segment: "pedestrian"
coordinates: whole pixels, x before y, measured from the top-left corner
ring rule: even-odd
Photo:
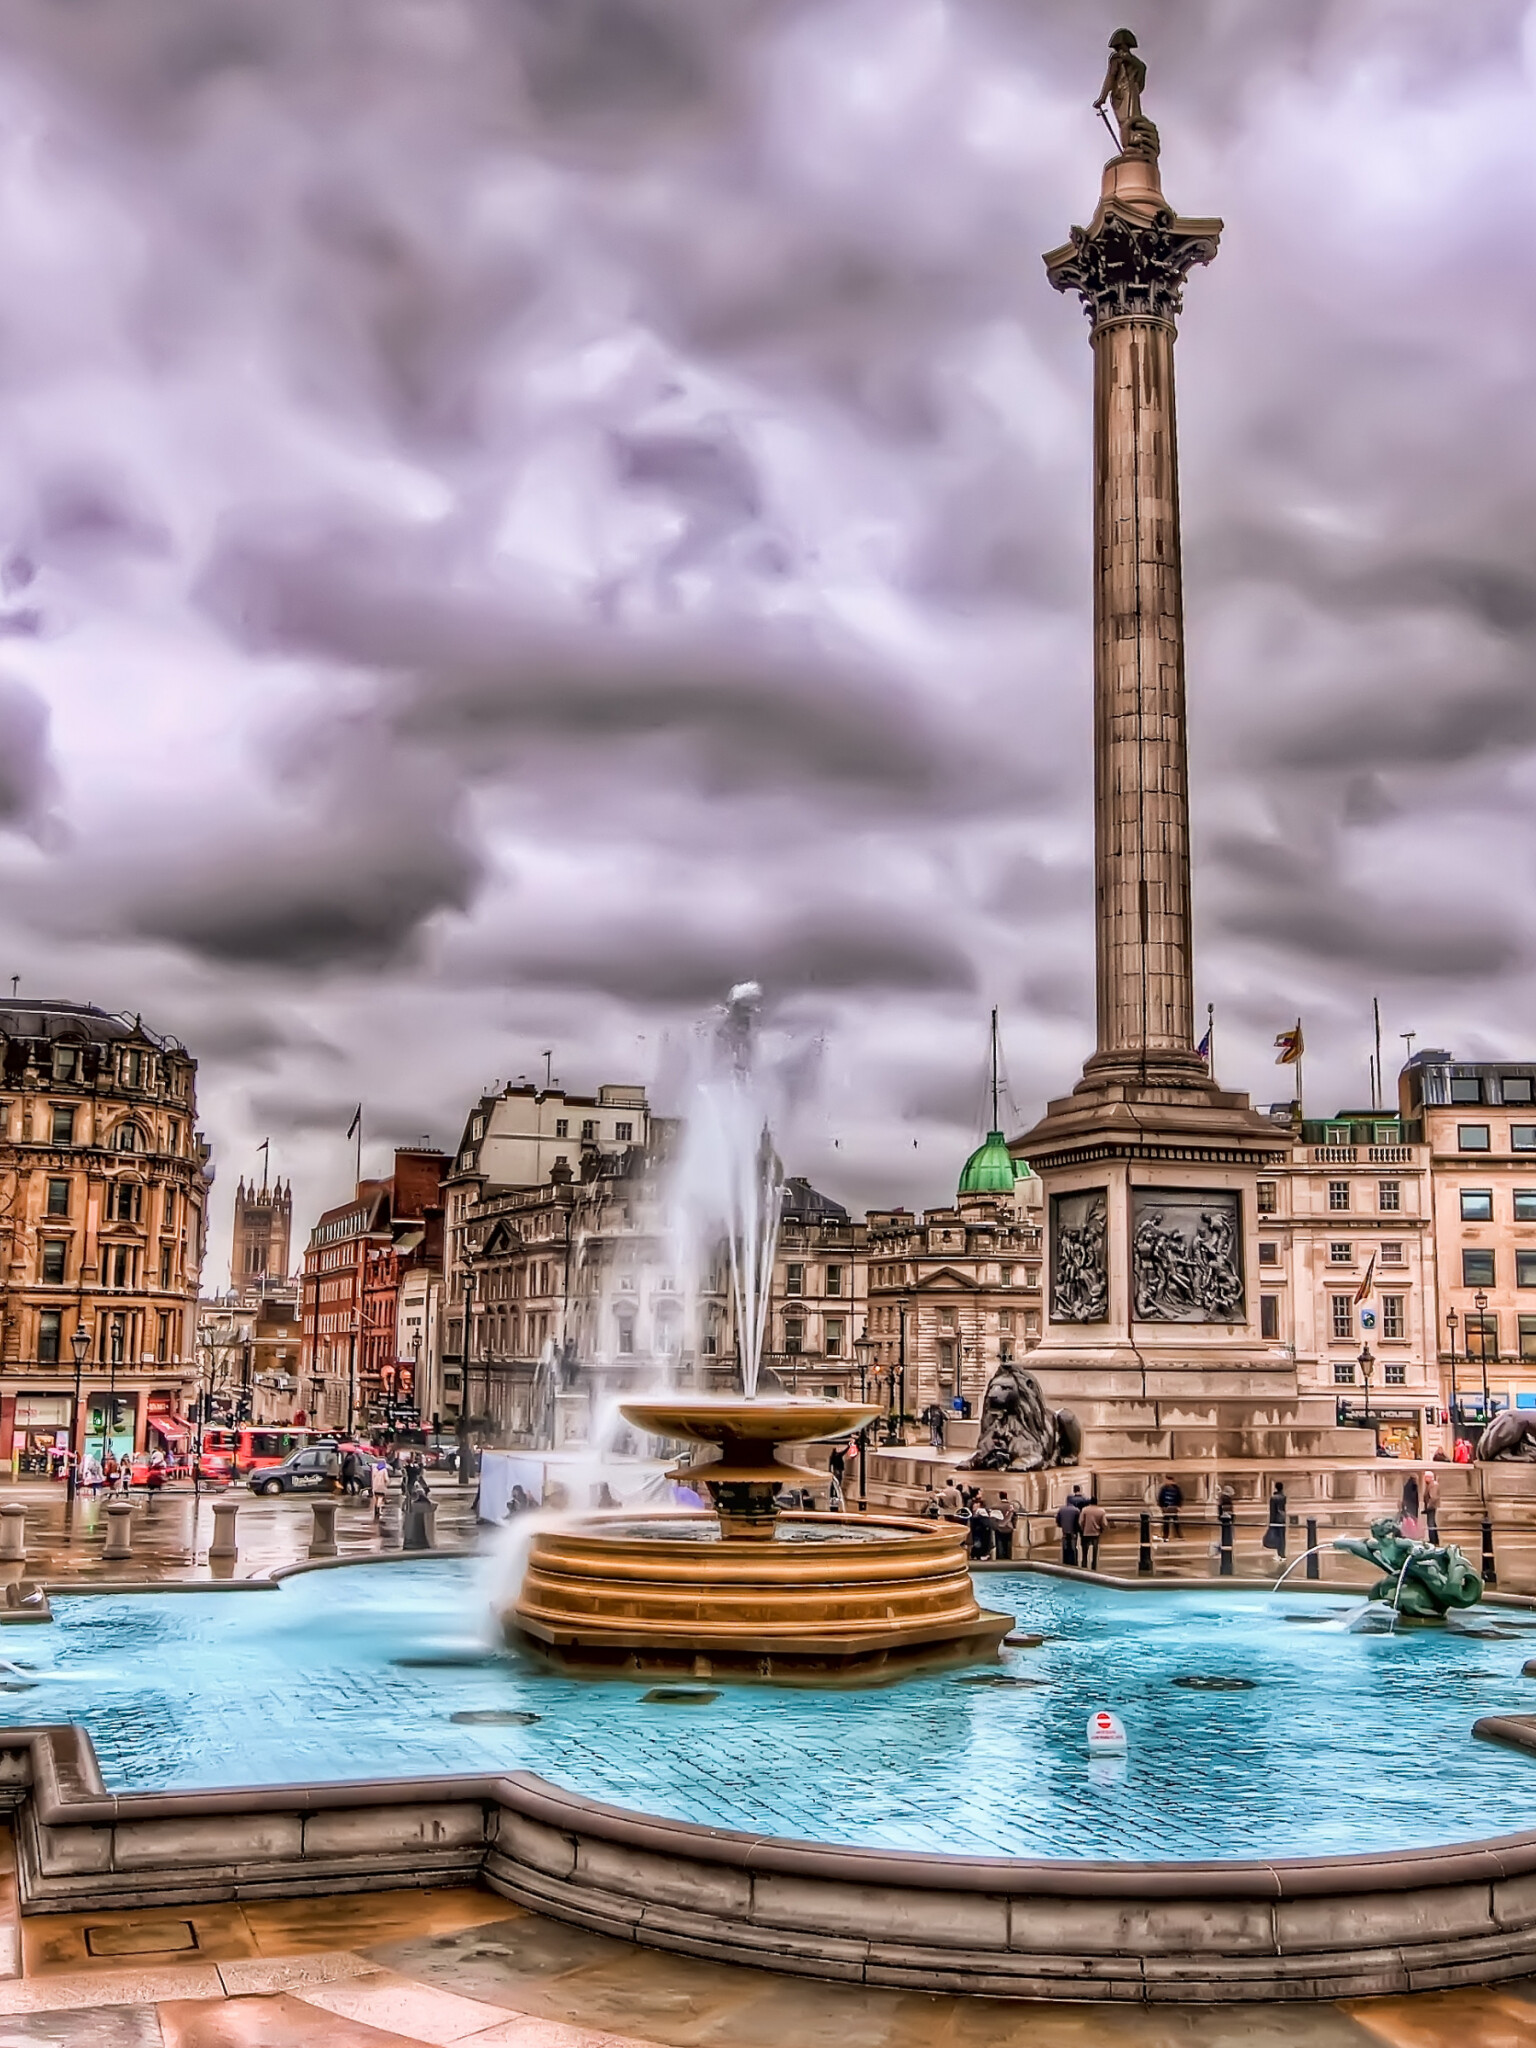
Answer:
[[[1420,1508],[1421,1500],[1419,1483],[1416,1475],[1410,1473],[1404,1482],[1401,1491],[1398,1525],[1401,1534],[1412,1540],[1419,1540],[1422,1535],[1422,1526],[1420,1520]]]
[[[1080,1512],[1078,1527],[1081,1567],[1089,1571],[1097,1571],[1100,1541],[1107,1525],[1106,1512],[1096,1498],[1086,1502]]]
[[[1263,1546],[1276,1554],[1277,1559],[1283,1561],[1286,1553],[1287,1527],[1287,1503],[1283,1483],[1278,1480],[1274,1483],[1268,1502],[1268,1523],[1263,1539]]]
[[[1455,1443],[1453,1461],[1458,1464],[1470,1464],[1473,1460],[1473,1451],[1471,1441],[1464,1437],[1458,1437]]]
[[[937,1521],[942,1518],[942,1512],[937,1495],[930,1492],[920,1512],[923,1518]]]
[[[1162,1515],[1162,1540],[1167,1541],[1171,1536],[1182,1539],[1180,1516],[1184,1498],[1181,1487],[1170,1473],[1158,1491],[1157,1503]]]
[[[1432,1468],[1426,1468],[1423,1473],[1420,1490],[1420,1497],[1426,1524],[1426,1531],[1429,1542],[1439,1544],[1438,1511],[1440,1492],[1438,1479]]]
[[[151,1503],[164,1487],[166,1476],[166,1460],[163,1450],[156,1448],[150,1455],[146,1480]]]
[[[1018,1517],[1016,1506],[1006,1492],[998,1494],[998,1506],[993,1512],[994,1557],[999,1561],[1011,1561],[1013,1552],[1013,1539]]]
[[[99,1493],[103,1480],[103,1472],[102,1467],[93,1453],[87,1451],[82,1458],[79,1477],[79,1486],[89,1490],[93,1498]]]
[[[931,1447],[935,1452],[945,1450],[945,1416],[942,1407],[935,1403],[927,1410],[925,1418],[929,1425]]]
[[[979,1498],[973,1503],[970,1526],[969,1554],[972,1561],[987,1561],[993,1556],[994,1529],[990,1513]]]
[[[114,1452],[109,1447],[102,1464],[102,1478],[107,1491],[110,1495],[117,1487],[118,1461]]]
[[[937,1497],[940,1510],[946,1519],[957,1519],[964,1504],[962,1494],[952,1480],[939,1490]]]
[[[1061,1563],[1066,1566],[1075,1567],[1078,1563],[1078,1533],[1081,1511],[1076,1487],[1055,1515],[1055,1522],[1061,1532],[1062,1548]]]
[[[846,1452],[840,1444],[834,1445],[829,1454],[828,1464],[831,1477],[840,1489],[843,1485],[846,1466]]]
[[[384,1505],[389,1485],[389,1471],[387,1463],[381,1457],[371,1461],[369,1471],[369,1487],[375,1524],[381,1523]]]

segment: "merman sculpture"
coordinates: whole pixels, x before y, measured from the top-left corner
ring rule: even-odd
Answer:
[[[1472,1607],[1483,1597],[1480,1574],[1456,1545],[1436,1546],[1404,1536],[1394,1519],[1386,1518],[1373,1523],[1366,1538],[1338,1537],[1332,1548],[1360,1557],[1385,1574],[1369,1591],[1368,1600],[1392,1607],[1400,1617],[1422,1621],[1441,1621],[1450,1609]]]

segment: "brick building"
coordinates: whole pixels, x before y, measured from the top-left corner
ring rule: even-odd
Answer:
[[[352,1199],[325,1212],[314,1227],[305,1256],[301,1292],[301,1411],[314,1426],[351,1431],[386,1427],[395,1408],[414,1402],[414,1358],[400,1358],[398,1294],[403,1276],[419,1267],[441,1268],[443,1253],[443,1176],[450,1163],[446,1155],[426,1148],[397,1148],[391,1177],[358,1182]]]

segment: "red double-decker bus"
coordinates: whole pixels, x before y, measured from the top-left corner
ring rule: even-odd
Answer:
[[[201,1468],[204,1477],[236,1481],[256,1470],[279,1464],[292,1453],[306,1447],[322,1433],[305,1427],[242,1424],[230,1427],[205,1428],[202,1435]]]

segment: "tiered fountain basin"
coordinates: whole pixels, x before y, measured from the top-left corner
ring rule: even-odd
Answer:
[[[717,1448],[716,1460],[677,1467],[674,1475],[708,1491],[715,1506],[639,1517],[621,1512],[590,1516],[534,1537],[521,1590],[501,1618],[509,1642],[559,1669],[594,1677],[680,1676],[809,1684],[870,1684],[935,1666],[992,1658],[1013,1617],[983,1609],[976,1600],[962,1531],[954,1526],[891,1516],[779,1513],[773,1497],[787,1483],[816,1476],[780,1456],[781,1446],[854,1431],[879,1412],[867,1406],[788,1398],[754,1400],[679,1398],[625,1403],[624,1417],[652,1434]]]

